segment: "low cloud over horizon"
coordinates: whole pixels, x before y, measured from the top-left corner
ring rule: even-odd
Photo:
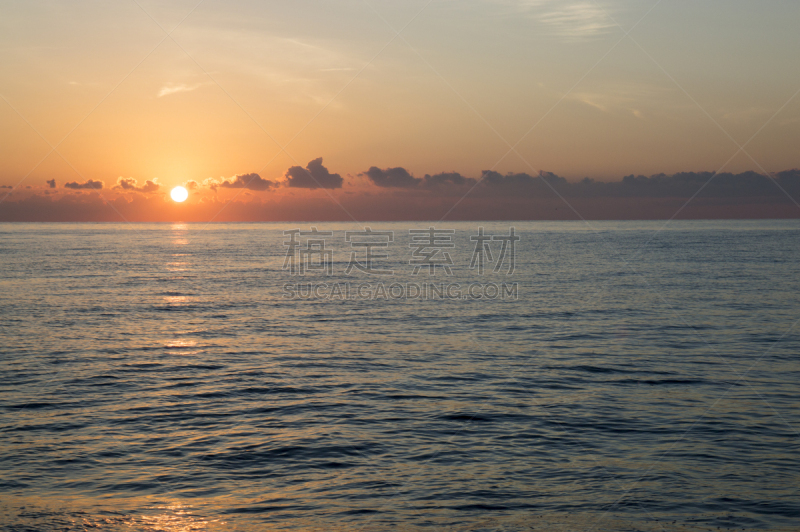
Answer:
[[[200,184],[193,180],[184,183],[193,193],[187,204],[177,207],[166,197],[164,187],[153,178],[139,185],[136,179],[120,177],[109,191],[101,180],[64,183],[67,193],[55,190],[55,180],[48,180],[46,189],[14,190],[0,204],[0,221],[113,221],[121,218],[142,221],[190,220],[203,221],[203,216],[221,221],[342,220],[387,220],[446,219],[450,220],[563,219],[660,219],[675,216],[689,218],[800,218],[800,169],[787,170],[768,176],[750,171],[740,173],[682,172],[674,174],[628,175],[612,182],[588,178],[569,180],[550,172],[536,174],[483,171],[479,177],[469,177],[456,172],[445,172],[417,177],[403,167],[380,168],[375,165],[357,175],[365,180],[353,182],[343,191],[344,179],[324,166],[320,157],[303,168],[294,165],[285,172],[285,181],[265,179],[256,173],[238,174],[231,178],[207,179]],[[216,196],[224,190],[247,191],[237,202],[238,193]],[[223,218],[213,211],[214,205],[225,211]]]
[[[467,187],[472,190],[482,189],[486,193],[492,195],[544,195],[555,194],[570,197],[642,197],[661,198],[665,197],[688,198],[696,195],[706,197],[737,197],[781,195],[789,192],[800,193],[800,169],[787,170],[768,176],[751,171],[739,173],[683,172],[673,174],[637,175],[628,175],[617,181],[601,181],[586,177],[580,180],[570,181],[553,173],[542,171],[536,176],[525,173],[510,173],[503,174],[493,171],[483,171],[480,178],[467,177],[455,172],[440,173],[417,178],[401,167],[382,169],[374,166],[360,175],[366,176],[377,187],[389,189],[462,188]]]
[[[342,188],[343,178],[338,174],[331,174],[327,168],[322,165],[322,156],[309,162],[306,168],[295,166],[290,167],[286,174],[286,186],[296,188],[318,189],[316,188],[331,189]]]
[[[65,183],[64,188],[78,190],[88,189],[92,190],[96,190],[104,188],[104,182],[89,179],[84,183],[73,182],[69,182]]]
[[[146,180],[144,185],[140,186],[137,186],[137,180],[133,178],[127,178],[119,177],[116,185],[112,188],[145,193],[153,193],[158,192],[161,186],[156,180],[157,178],[150,180]]]
[[[434,188],[439,186],[456,185],[454,186],[473,185],[479,181],[474,178],[465,177],[456,172],[446,172],[433,175],[426,174],[423,178],[415,178],[404,168],[400,167],[390,168],[383,170],[374,166],[360,175],[366,176],[374,185],[383,188],[408,188],[421,187]]]
[[[215,191],[219,188],[240,189],[245,189],[255,191],[263,191],[277,186],[277,183],[272,181],[261,178],[257,173],[235,175],[231,180],[222,179],[219,181],[212,179],[208,179],[203,182],[204,185]],[[187,188],[191,190],[197,187],[196,182],[190,181]]]

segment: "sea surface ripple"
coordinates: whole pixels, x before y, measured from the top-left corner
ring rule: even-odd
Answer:
[[[573,530],[600,531],[800,530],[800,251],[797,221],[660,222],[375,223],[371,229],[395,232],[383,264],[395,271],[388,283],[518,283],[518,298],[363,298],[287,297],[286,284],[384,281],[356,271],[345,274],[351,251],[344,232],[362,229],[352,224],[0,224],[0,530],[464,530]],[[455,229],[452,274],[412,275],[410,230],[432,226]],[[285,268],[287,229],[331,231],[332,271],[292,276]],[[469,269],[478,226],[490,234],[518,233],[514,272]]]

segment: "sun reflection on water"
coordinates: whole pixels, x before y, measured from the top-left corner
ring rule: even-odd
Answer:
[[[212,530],[216,530],[224,528],[225,523],[218,519],[211,520],[193,516],[190,507],[178,504],[173,505],[156,507],[154,508],[163,512],[156,515],[146,515],[141,518],[142,523],[137,523],[131,522],[131,526],[144,524],[148,530],[170,532],[186,532]]]
[[[181,355],[193,355],[201,353],[202,350],[195,349],[197,346],[197,341],[186,339],[177,339],[166,343],[164,347],[166,348],[168,354]]]
[[[187,265],[187,262],[168,262],[166,265],[168,271],[175,272],[187,271],[187,268],[182,267]]]
[[[186,234],[189,228],[187,224],[183,223],[176,223],[171,226],[172,234],[172,243],[175,245],[181,245],[179,246],[187,245],[189,242]]]

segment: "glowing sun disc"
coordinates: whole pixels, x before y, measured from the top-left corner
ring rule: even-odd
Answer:
[[[181,186],[177,186],[171,190],[170,195],[172,200],[176,202],[184,202],[188,197],[188,193],[187,189]]]

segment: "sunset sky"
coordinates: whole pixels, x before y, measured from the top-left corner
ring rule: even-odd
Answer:
[[[583,216],[601,218],[643,216],[654,211],[624,198],[633,196],[664,205],[658,216],[667,218],[716,173],[776,175],[757,202],[767,212],[797,217],[800,174],[787,172],[800,166],[800,31],[800,3],[793,0],[661,0],[465,0],[222,2],[217,0],[80,2],[4,2],[0,17],[0,220],[30,219],[185,220],[288,219],[436,218],[455,213],[462,218],[509,216],[535,218]],[[696,172],[678,196],[664,189],[654,192],[573,187],[585,177],[618,183],[626,175],[674,174]],[[561,176],[561,188],[547,186],[537,195],[525,178],[515,181],[534,198],[522,203],[509,180],[491,191],[482,176],[511,173],[538,179],[540,175]],[[717,196],[697,200],[724,218],[726,206],[749,204],[730,215],[748,216],[752,193],[721,188]],[[180,184],[192,189],[182,212],[169,198],[169,189]],[[481,209],[481,197],[495,209]]]

